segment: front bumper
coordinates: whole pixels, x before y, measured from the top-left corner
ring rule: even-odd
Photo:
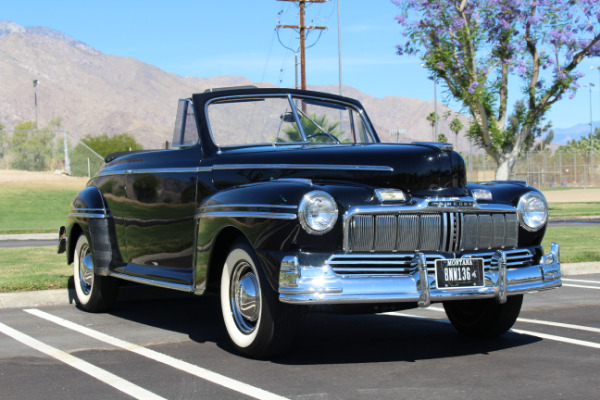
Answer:
[[[434,302],[456,300],[486,298],[497,298],[500,303],[505,303],[507,296],[557,288],[562,285],[561,277],[559,244],[552,243],[550,253],[542,256],[539,265],[520,267],[507,267],[506,254],[499,249],[494,256],[495,260],[494,266],[485,269],[485,287],[471,288],[437,289],[434,273],[428,272],[424,255],[416,251],[414,261],[417,267],[413,273],[400,275],[371,276],[361,275],[346,276],[336,274],[329,265],[302,265],[297,256],[287,256],[282,259],[279,280],[279,297],[281,302],[297,304],[344,304],[414,302],[423,308]]]

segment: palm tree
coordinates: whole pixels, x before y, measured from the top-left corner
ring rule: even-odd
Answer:
[[[346,139],[338,139],[344,132],[337,129],[340,123],[339,121],[329,123],[326,115],[324,115],[317,117],[316,113],[311,113],[308,115],[301,115],[301,120],[302,128],[307,138],[315,142],[328,143],[332,142],[334,137],[338,142],[350,142]],[[287,139],[280,138],[276,141],[285,142],[298,142],[303,141],[297,125],[294,123],[286,126],[282,132],[287,135]]]
[[[463,129],[464,126],[458,118],[454,118],[450,124],[450,129],[455,135],[455,145],[457,148],[458,144],[458,136],[459,132]]]
[[[439,116],[437,116],[435,112],[431,112],[427,117],[426,119],[430,122],[432,129],[432,138],[436,138],[435,137],[434,130],[434,128],[436,124],[436,118],[439,122]],[[436,139],[432,139],[434,140]]]

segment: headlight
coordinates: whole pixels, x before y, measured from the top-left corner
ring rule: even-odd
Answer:
[[[338,216],[338,210],[335,201],[332,196],[325,192],[321,191],[313,191],[304,195],[299,205],[298,218],[303,228],[310,234],[320,235],[329,232],[334,226]]]
[[[529,231],[538,231],[547,221],[549,213],[548,210],[548,206],[544,196],[536,192],[529,192],[522,196],[519,201],[517,208],[520,223],[523,228]]]

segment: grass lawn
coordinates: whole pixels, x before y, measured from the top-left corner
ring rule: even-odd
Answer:
[[[0,234],[57,232],[58,227],[65,224],[71,201],[78,191],[74,190],[52,189],[37,190],[3,185],[0,191]]]
[[[549,250],[551,242],[557,242],[560,246],[561,262],[566,263],[600,261],[600,246],[597,245],[600,238],[600,225],[598,226],[575,226],[553,227],[548,227],[543,241],[543,245],[546,252]]]
[[[36,180],[28,180],[27,175],[20,181],[0,181],[0,234],[57,232],[58,227],[65,224],[71,201],[78,192],[85,187],[85,181],[80,178],[65,177],[61,180],[51,174],[36,176]],[[11,171],[2,171],[1,173],[7,173]]]
[[[56,246],[38,247],[0,248],[0,292],[11,292],[67,288],[72,280],[73,270],[73,266],[66,263],[66,258],[65,254],[56,254]]]
[[[596,216],[600,215],[600,202],[592,202],[562,203],[557,202],[549,204],[551,218],[554,217],[562,217],[585,216]]]

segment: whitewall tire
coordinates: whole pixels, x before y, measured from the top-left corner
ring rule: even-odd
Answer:
[[[74,282],[76,295],[75,298],[78,305],[87,311],[94,312],[102,312],[108,310],[113,304],[118,294],[118,283],[114,278],[102,276],[95,274],[93,256],[86,236],[82,233],[77,240],[74,252]]]
[[[224,263],[221,277],[220,296],[223,319],[228,335],[237,351],[250,357],[257,358],[263,358],[284,352],[292,343],[299,316],[296,308],[279,302],[277,295],[268,284],[266,277],[251,247],[245,242],[240,241],[232,246]]]

